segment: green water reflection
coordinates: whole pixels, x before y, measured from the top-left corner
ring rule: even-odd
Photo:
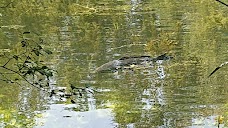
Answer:
[[[0,1],[0,24],[1,28],[0,37],[0,53],[12,49],[21,50],[15,45],[21,41],[21,33],[28,31],[35,33],[48,42],[48,46],[54,53],[45,60],[49,65],[58,71],[52,79],[52,86],[68,87],[72,84],[79,87],[87,87],[96,90],[92,93],[86,92],[74,98],[76,104],[71,104],[70,101],[59,102],[51,98],[46,94],[22,82],[24,86],[12,85],[1,81],[0,88],[0,127],[68,127],[100,127],[129,127],[146,128],[158,127],[162,128],[189,127],[217,127],[216,121],[217,115],[223,115],[225,124],[227,119],[226,109],[228,89],[226,85],[228,81],[227,66],[221,69],[208,79],[210,73],[216,67],[227,60],[227,42],[228,28],[227,7],[215,1],[196,0],[192,1],[152,0],[146,1],[140,0],[122,1],[78,1],[74,0],[38,1],[15,1],[11,3],[7,1]],[[155,57],[166,52],[174,57],[174,59],[162,62],[156,62],[151,66],[138,69],[104,73],[93,73],[96,68],[107,62],[124,56],[139,55],[150,55]],[[5,60],[0,60],[1,65]]]

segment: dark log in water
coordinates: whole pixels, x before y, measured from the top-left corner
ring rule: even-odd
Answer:
[[[117,60],[113,60],[106,63],[102,65],[95,70],[95,72],[100,72],[110,70],[116,70],[121,68],[125,66],[136,65],[142,65],[142,63],[149,62],[153,61],[154,62],[158,60],[168,60],[174,57],[168,56],[165,54],[159,56],[154,58],[150,56],[137,56],[123,57]]]

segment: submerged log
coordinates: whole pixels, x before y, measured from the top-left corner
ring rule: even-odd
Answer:
[[[154,58],[150,56],[137,56],[123,57],[117,60],[113,60],[106,63],[102,65],[95,70],[95,72],[100,72],[110,70],[116,70],[121,68],[125,66],[136,65],[141,65],[146,62],[150,62],[152,61],[154,62],[160,60],[168,60],[172,58],[171,56],[166,56],[168,55],[164,54]]]

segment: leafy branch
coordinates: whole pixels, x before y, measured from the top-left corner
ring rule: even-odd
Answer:
[[[66,88],[62,89],[57,88],[53,89],[50,88],[50,77],[52,77],[55,71],[48,67],[47,65],[42,59],[44,55],[48,55],[52,54],[52,52],[43,46],[47,46],[41,38],[35,39],[37,37],[32,37],[28,38],[28,36],[32,36],[30,32],[24,32],[22,35],[22,41],[17,44],[13,50],[7,53],[8,52],[1,52],[0,50],[0,81],[1,81],[12,84],[17,84],[22,86],[21,82],[25,81],[26,82],[30,85],[38,89],[50,94],[49,96],[52,97],[52,96],[59,97],[60,100],[64,98],[72,100],[71,101],[71,103],[76,103],[73,99],[76,95],[82,97],[84,92],[94,93],[94,90],[87,87],[83,88],[84,87],[78,87],[71,85],[70,90],[69,88],[67,92]]]
[[[22,41],[19,43],[19,47],[15,47],[20,49],[18,53],[10,52],[9,55],[5,52],[2,52],[4,53],[0,55],[1,60],[5,60],[1,66],[0,64],[0,80],[8,83],[12,83],[21,84],[17,81],[22,80],[26,81],[29,84],[43,91],[44,87],[49,87],[49,80],[53,75],[54,71],[48,67],[46,65],[43,61],[40,61],[42,55],[48,54],[47,55],[51,54],[53,53],[49,50],[44,48],[43,43],[44,45],[44,42],[40,37],[38,41],[37,41],[32,38],[27,38],[24,36],[31,33],[29,32],[24,32],[22,37]],[[12,76],[16,76],[13,80]]]

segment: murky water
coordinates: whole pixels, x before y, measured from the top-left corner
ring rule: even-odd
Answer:
[[[35,2],[33,10],[28,8],[34,3],[15,3],[9,4],[9,8],[1,8],[1,41],[6,43],[0,43],[1,49],[11,48],[17,42],[21,41],[19,33],[25,31],[31,31],[39,34],[49,45],[53,52],[46,62],[57,71],[51,79],[51,86],[54,88],[58,86],[70,88],[70,84],[79,87],[88,87],[85,91],[72,98],[75,103],[71,103],[69,99],[60,101],[30,86],[11,85],[1,82],[0,101],[0,127],[23,127],[48,128],[52,127],[59,128],[113,128],[117,127],[138,128],[176,128],[180,127],[199,128],[218,128],[217,116],[224,116],[224,121],[219,127],[225,126],[228,89],[226,85],[228,81],[227,66],[220,69],[208,79],[208,75],[218,66],[228,60],[227,33],[228,24],[226,7],[217,2],[205,1],[188,1],[184,2],[167,0],[153,1],[132,0],[130,1],[98,1],[76,2],[70,1],[51,3],[53,2]],[[135,56],[148,55],[155,57],[165,53],[173,57],[173,59],[161,61],[157,61],[145,66],[126,68],[122,70],[97,73],[93,73],[100,65],[125,56]],[[27,7],[26,11],[19,7]],[[2,6],[8,3],[0,2]]]

